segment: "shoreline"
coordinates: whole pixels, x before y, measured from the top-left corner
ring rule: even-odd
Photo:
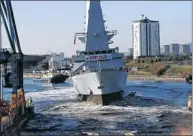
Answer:
[[[165,77],[167,76],[161,76],[159,77],[151,75],[153,76],[146,76],[140,75],[142,76],[134,75],[128,75],[128,80],[145,80],[160,81],[179,81],[183,82],[181,81],[185,82],[185,79],[181,77],[177,77],[169,76]]]
[[[25,78],[41,78],[42,74],[36,74],[28,73],[24,73],[23,76]]]
[[[158,77],[153,75],[149,76],[145,75],[129,75],[128,73],[128,78],[126,79],[133,81],[131,80],[136,80],[149,81],[147,80],[152,81],[178,81],[185,82],[185,79],[181,77],[167,76],[162,76]],[[36,74],[28,73],[24,73],[23,76],[25,78],[39,78],[43,75],[41,74]]]

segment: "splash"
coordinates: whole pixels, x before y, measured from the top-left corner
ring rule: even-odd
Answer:
[[[162,133],[166,133],[166,135],[191,135],[190,127],[192,126],[190,121],[191,117],[190,113],[187,109],[187,107],[180,107],[170,106],[161,99],[149,98],[141,96],[131,97],[127,97],[121,101],[116,102],[113,104],[107,106],[103,106],[97,105],[90,103],[77,101],[77,94],[76,90],[72,87],[66,86],[68,87],[56,87],[49,89],[32,92],[27,93],[26,97],[32,97],[36,111],[40,114],[34,120],[29,123],[26,131],[27,135],[32,133],[37,135],[50,134],[56,134],[62,132],[67,133],[64,135],[70,135],[70,133],[87,132],[95,131],[97,132],[106,130],[111,131],[118,131],[116,130],[124,131],[126,130],[135,131],[137,135],[146,134],[156,135]],[[175,124],[180,124],[180,126],[175,127],[174,123]],[[161,92],[168,93],[167,89],[166,91]]]

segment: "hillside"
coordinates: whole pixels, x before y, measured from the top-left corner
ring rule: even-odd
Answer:
[[[134,75],[158,75],[156,76],[163,75],[168,75],[168,76],[170,75],[183,77],[187,74],[191,74],[192,72],[192,65],[182,65],[177,63],[176,65],[176,63],[160,62],[156,62],[151,64],[146,63],[142,64],[138,63],[132,63],[126,64],[130,67],[139,67],[140,69],[136,71],[134,71],[130,70],[129,74]]]
[[[37,64],[46,58],[46,56],[36,55],[24,55],[24,67],[23,65],[24,69],[30,69],[36,66],[37,66]]]

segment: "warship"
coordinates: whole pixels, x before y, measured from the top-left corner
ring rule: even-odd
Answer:
[[[123,88],[126,84],[128,72],[125,66],[123,56],[124,58],[124,53],[119,53],[119,48],[117,47],[113,48],[109,48],[109,45],[113,43],[112,37],[117,34],[117,30],[107,31],[104,22],[101,6],[100,0],[93,1],[86,1],[86,14],[85,19],[86,19],[85,23],[86,25],[85,32],[79,33],[75,33],[74,42],[76,42],[77,37],[81,42],[85,44],[85,51],[76,51],[76,55],[72,56],[73,64],[72,63],[71,76],[73,85],[77,91],[80,99],[86,101],[104,105],[108,104],[113,101],[118,100],[122,98],[124,92]]]

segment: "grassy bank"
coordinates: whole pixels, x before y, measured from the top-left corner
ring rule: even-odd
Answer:
[[[156,62],[151,64],[143,63],[145,64],[137,63],[130,63],[126,65],[129,67],[136,67],[141,68],[136,71],[134,71],[130,70],[129,73],[131,75],[136,75],[153,76],[175,76],[182,77],[182,78],[186,76],[184,75],[191,74],[192,72],[192,65],[187,65],[173,64],[166,62]]]
[[[162,81],[184,81],[184,78],[176,76],[175,77],[173,76],[162,76],[158,77],[154,75],[147,73],[143,72],[145,73],[142,72],[140,73],[145,75],[132,75],[128,74],[128,80],[147,80]],[[31,74],[25,73],[24,76],[24,78],[40,78],[41,76],[41,74]]]
[[[177,77],[171,76],[163,76],[159,77],[152,75],[128,75],[128,80],[146,80],[161,81],[183,81],[184,82],[185,81],[184,78],[180,77],[175,76]]]

